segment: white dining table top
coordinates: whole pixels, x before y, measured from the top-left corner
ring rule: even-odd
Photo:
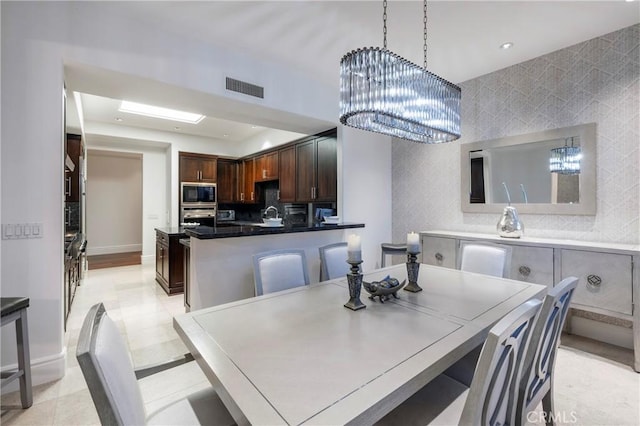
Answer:
[[[196,311],[175,317],[174,326],[196,359],[238,424],[369,424],[379,419],[484,340],[490,327],[512,309],[531,298],[542,296],[546,290],[545,286],[424,265],[420,269],[418,283],[424,290],[415,294],[400,289],[397,298],[384,303],[367,299],[368,294],[363,288],[361,299],[367,306],[364,310],[352,311],[342,306],[348,301],[347,279],[343,278]],[[365,274],[364,281],[379,280],[389,274],[401,281],[406,278],[406,266],[402,264]]]

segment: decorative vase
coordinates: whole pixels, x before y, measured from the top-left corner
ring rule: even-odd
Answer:
[[[523,235],[524,231],[524,225],[520,220],[516,208],[512,206],[506,206],[503,211],[502,215],[496,227],[499,236],[506,238],[519,238]]]

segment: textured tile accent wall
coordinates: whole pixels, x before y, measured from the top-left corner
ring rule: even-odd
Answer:
[[[460,198],[460,144],[593,122],[597,123],[597,211],[595,216],[561,215],[521,215],[527,236],[562,238],[580,240],[640,244],[640,94],[640,25],[635,25],[462,83],[462,138],[454,143],[430,145],[394,140],[392,152],[393,198],[393,241],[403,241],[410,230],[453,230],[471,232],[494,233],[499,214],[462,214]]]

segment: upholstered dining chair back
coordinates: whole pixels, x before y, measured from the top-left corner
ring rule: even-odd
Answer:
[[[102,303],[92,306],[85,319],[80,332],[76,355],[98,413],[102,425],[140,425],[145,424],[145,416],[144,405],[126,344],[115,324],[108,316]]]
[[[286,249],[265,252],[253,255],[255,292],[257,296],[309,284],[309,278],[306,258],[304,250],[296,249]]]
[[[340,242],[319,247],[320,265],[320,281],[328,280],[340,277],[344,277],[349,273],[350,267],[346,261],[348,256],[347,251],[347,242]]]
[[[494,244],[482,242],[461,242],[460,245],[458,260],[458,269],[465,271],[472,272],[499,277],[504,277],[508,278],[510,274],[512,251],[512,247],[504,245]]]
[[[541,310],[532,333],[531,342],[524,360],[523,373],[517,402],[516,415],[519,424],[525,424],[527,414],[535,409],[542,400],[543,409],[547,414],[547,419],[551,419],[553,411],[553,384],[555,360],[560,340],[560,335],[566,319],[570,303],[578,281],[578,277],[568,277],[558,283],[545,296]]]
[[[534,325],[536,315],[540,309],[542,303],[538,300],[531,300],[510,312],[491,328],[480,355],[477,366],[461,416],[459,423],[465,425],[514,425],[515,413],[515,404],[518,392],[518,387],[521,376],[523,363]]]

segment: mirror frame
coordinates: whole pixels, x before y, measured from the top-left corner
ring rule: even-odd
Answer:
[[[512,136],[490,140],[461,144],[460,153],[461,177],[461,210],[466,213],[501,213],[506,204],[500,203],[470,203],[470,152],[483,149],[524,144],[539,141],[558,139],[562,140],[572,136],[578,136],[584,154],[581,161],[581,168],[579,186],[579,203],[573,204],[533,203],[529,204],[519,203],[511,204],[522,214],[596,215],[596,123],[589,123],[580,125],[543,131],[534,133]]]

